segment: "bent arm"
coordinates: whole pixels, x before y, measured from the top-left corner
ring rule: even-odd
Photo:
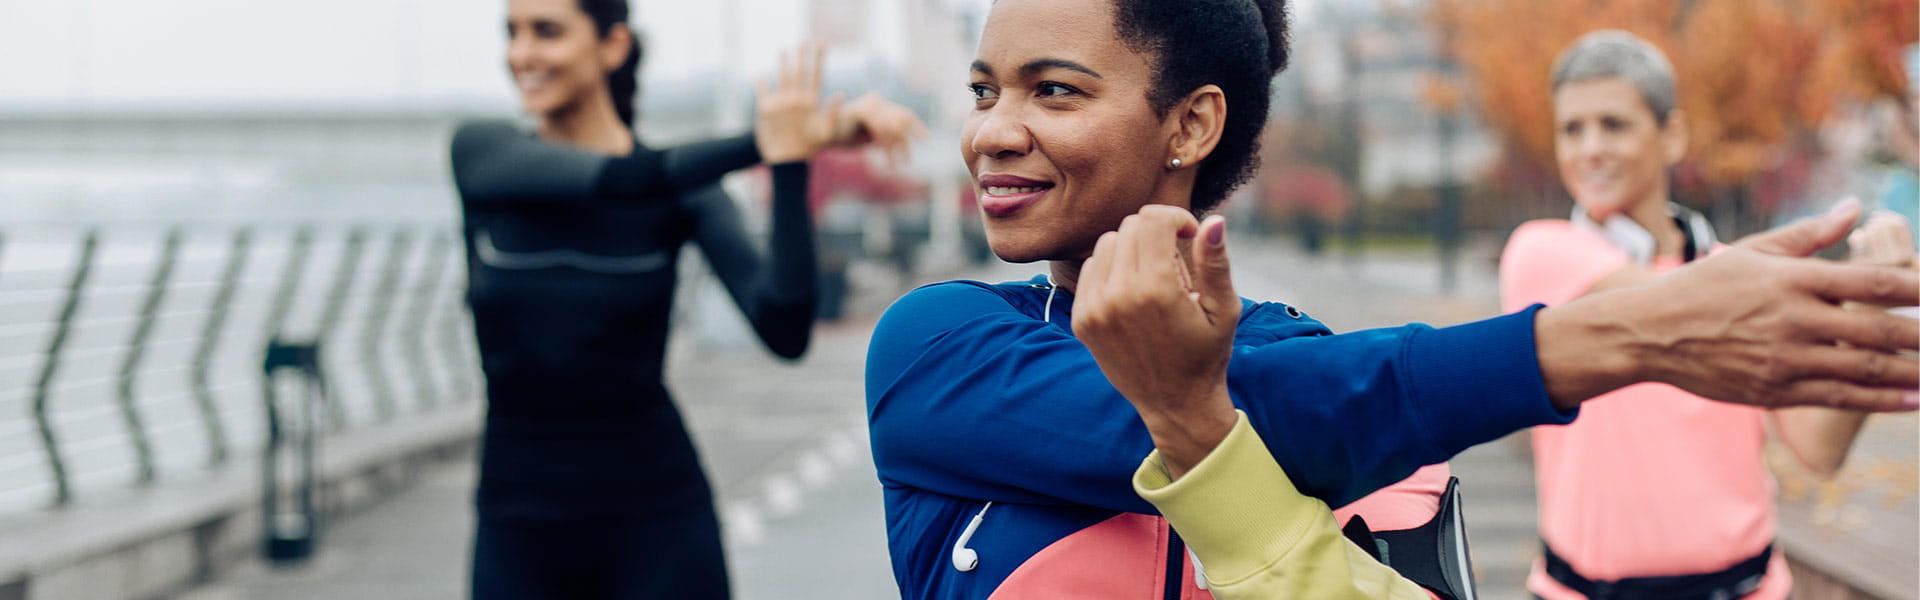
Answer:
[[[727,173],[759,163],[760,157],[751,134],[687,144],[655,152],[636,152],[624,157],[611,158],[597,179],[596,190],[602,197],[618,201],[632,201],[640,199],[685,194],[716,182]]]
[[[604,202],[626,204],[669,201],[673,197],[714,182],[725,173],[757,163],[760,158],[751,135],[724,138],[657,151],[641,148],[626,156],[606,156],[543,141],[504,119],[464,123],[454,134],[450,155],[456,185],[465,204],[472,206],[535,205],[587,205]]]
[[[1852,445],[1869,413],[1823,407],[1797,407],[1778,409],[1773,412],[1774,422],[1779,439],[1810,472],[1823,478],[1836,474],[1843,465]]]
[[[995,292],[968,284],[952,283],[919,289],[896,302],[877,326],[869,351],[867,390],[872,443],[884,483],[976,499],[1043,504],[1073,503],[1131,512],[1154,512],[1127,484],[1140,456],[1152,451],[1152,440],[1131,404],[1106,380],[1088,349],[1062,328],[1022,315]],[[1443,461],[1465,448],[1535,424],[1565,422],[1570,416],[1552,411],[1541,390],[1531,337],[1532,311],[1440,330],[1419,326],[1273,340],[1239,339],[1228,373],[1229,392],[1302,492],[1340,506],[1403,478],[1421,466]],[[1256,309],[1249,318],[1271,317]]]
[[[764,344],[777,355],[788,359],[800,357],[808,347],[817,301],[817,265],[812,224],[807,205],[808,165],[803,162],[775,164],[772,168],[773,192],[769,252],[763,256],[748,236],[732,199],[716,185],[690,193],[685,202],[694,219],[694,238],[719,279]]]

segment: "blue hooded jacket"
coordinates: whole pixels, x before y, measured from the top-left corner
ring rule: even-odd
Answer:
[[[872,451],[884,491],[892,567],[905,598],[978,599],[990,596],[1023,564],[1053,543],[1125,513],[1158,514],[1131,489],[1132,473],[1154,446],[1133,407],[1113,388],[1071,329],[1072,295],[1061,289],[1046,313],[1050,285],[1039,275],[1032,280],[995,285],[961,280],[924,286],[895,301],[879,322],[868,349],[866,389]],[[1556,410],[1546,396],[1535,350],[1533,320],[1539,306],[1493,319],[1438,329],[1418,324],[1332,335],[1327,327],[1285,304],[1245,302],[1228,371],[1229,393],[1301,491],[1339,507],[1476,445],[1533,425],[1569,423],[1575,415]],[[952,549],[967,524],[990,501],[994,503],[967,545],[979,555],[979,567],[963,573],[951,564]]]

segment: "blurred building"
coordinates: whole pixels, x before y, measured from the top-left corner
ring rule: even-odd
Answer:
[[[1426,0],[1408,0],[1384,8],[1374,3],[1320,3],[1304,33],[1296,38],[1295,73],[1281,76],[1276,107],[1297,112],[1310,103],[1322,111],[1335,111],[1350,105],[1358,120],[1361,161],[1354,186],[1366,197],[1382,197],[1396,187],[1429,187],[1445,181],[1467,179],[1485,171],[1498,158],[1498,143],[1475,117],[1469,105],[1455,111],[1456,124],[1451,139],[1443,138],[1442,120],[1448,117],[1427,101],[1427,90],[1435,79],[1452,73],[1432,29],[1425,23]]]

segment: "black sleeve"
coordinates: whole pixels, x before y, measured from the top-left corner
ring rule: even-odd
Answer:
[[[683,200],[694,215],[694,236],[705,257],[757,334],[772,352],[784,358],[799,358],[808,347],[817,301],[817,262],[811,218],[807,204],[808,166],[804,161],[772,165],[773,198],[768,256],[763,257],[749,240],[735,204],[717,185],[696,190]]]
[[[637,151],[627,156],[610,158],[598,178],[596,189],[601,198],[617,201],[680,195],[715,182],[726,173],[758,163],[760,159],[752,134],[694,143],[659,151]]]
[[[529,203],[579,203],[593,201],[596,178],[608,161],[607,157],[542,141],[507,120],[487,120],[460,125],[453,138],[450,155],[455,182],[463,202],[471,206]]]
[[[545,142],[503,119],[464,123],[456,130],[451,146],[452,169],[460,196],[467,205],[634,203],[663,201],[717,180],[727,172],[755,164],[760,158],[751,134],[700,142],[660,151],[637,146],[628,156],[612,157]]]

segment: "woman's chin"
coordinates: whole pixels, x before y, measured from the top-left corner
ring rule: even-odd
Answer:
[[[545,118],[559,110],[558,104],[540,95],[522,96],[522,109],[527,115],[538,118]]]
[[[1039,239],[1035,239],[1031,236],[1002,229],[998,231],[989,225],[986,236],[989,247],[998,258],[1008,263],[1023,264],[1047,259],[1046,249]]]

